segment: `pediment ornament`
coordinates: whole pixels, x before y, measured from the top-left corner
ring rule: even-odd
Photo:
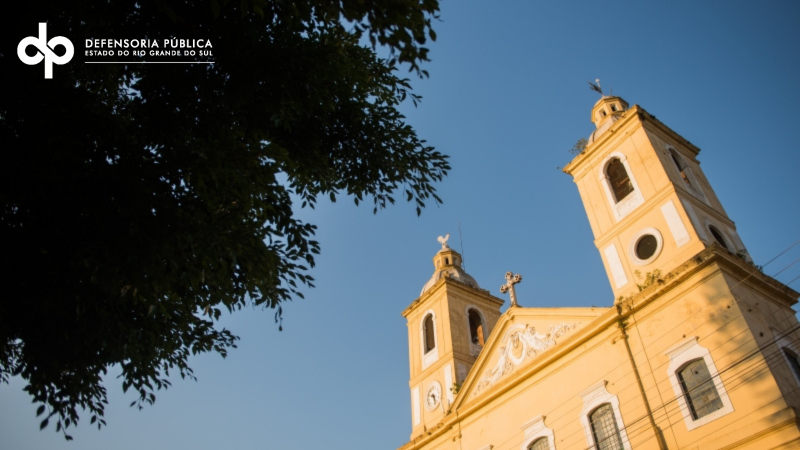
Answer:
[[[539,334],[534,327],[526,325],[516,325],[508,332],[504,340],[504,345],[497,350],[498,357],[496,365],[491,369],[485,372],[483,377],[479,380],[471,396],[474,397],[495,384],[501,379],[510,373],[518,366],[527,360],[529,361],[557,344],[557,340],[569,331],[575,329],[579,323],[563,324],[551,326],[547,334]]]

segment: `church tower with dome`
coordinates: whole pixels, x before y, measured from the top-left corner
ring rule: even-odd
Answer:
[[[403,313],[408,326],[411,404],[413,433],[421,433],[441,420],[450,407],[457,389],[467,376],[499,317],[503,300],[493,296],[479,286],[475,279],[462,269],[462,255],[449,247],[445,238],[440,238],[443,247],[433,256],[434,273],[423,287],[419,297]]]

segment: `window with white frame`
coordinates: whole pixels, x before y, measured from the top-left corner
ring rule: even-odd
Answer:
[[[522,429],[525,435],[521,450],[556,450],[553,430],[547,427],[544,423],[545,417],[541,415],[532,419],[523,425]]]
[[[548,441],[547,437],[541,437],[537,439],[527,447],[527,450],[550,450],[549,442]]]
[[[648,227],[637,232],[631,239],[629,247],[629,254],[632,261],[638,265],[647,265],[654,261],[659,255],[663,247],[663,238],[660,232],[656,228]]]
[[[612,152],[605,159],[600,168],[599,179],[607,198],[613,214],[616,220],[620,220],[643,203],[644,199],[639,188],[635,177],[632,171],[625,155],[619,152]]]
[[[678,343],[666,351],[666,355],[670,358],[670,363],[667,369],[669,378],[678,402],[685,424],[690,431],[717,419],[734,411],[729,397],[709,351],[700,345],[695,335]]]
[[[676,149],[668,145],[667,144],[666,148],[677,172],[679,177],[688,191],[705,202],[708,203],[704,193],[698,181],[691,168],[684,158]]]
[[[485,344],[485,341],[487,337],[487,322],[480,309],[473,305],[468,305],[465,309],[465,315],[469,332],[468,336],[471,355],[476,356],[479,354]]]
[[[606,172],[612,191],[614,198],[617,203],[621,201],[634,191],[633,186],[624,165],[619,158],[612,158],[609,162],[606,168]]]
[[[712,379],[704,360],[700,358],[687,363],[678,371],[678,375],[685,400],[689,407],[693,419],[696,420],[706,416],[722,408],[723,405],[718,392]]]
[[[425,315],[420,324],[420,340],[422,355],[422,366],[424,370],[426,368],[432,363],[438,359],[438,350],[436,332],[436,318],[435,314],[432,310],[428,310]]]
[[[793,344],[787,338],[788,336],[784,335],[775,328],[771,328],[777,344],[797,384],[800,385],[800,355]]]
[[[597,450],[631,450],[631,448],[619,408],[619,400],[617,396],[608,392],[606,388],[606,380],[601,380],[580,393],[584,403],[580,418],[582,423],[589,448]]]
[[[786,347],[782,347],[782,351],[796,379],[800,380],[800,360],[798,360],[798,355],[792,350]]]
[[[623,448],[619,430],[616,423],[613,409],[609,403],[605,403],[594,410],[589,416],[595,445],[598,450],[622,450]]]
[[[425,317],[424,324],[424,332],[425,340],[424,338],[425,345],[424,349],[426,354],[436,348],[434,328],[433,316],[434,315],[430,314]]]
[[[674,149],[670,148],[668,150],[672,160],[680,175],[684,183],[688,187],[693,187],[692,181],[689,176],[688,169],[687,165]]]
[[[709,225],[709,230],[713,237],[716,242],[721,246],[727,250],[731,250],[727,241],[723,236],[722,232],[719,229],[712,225]]]

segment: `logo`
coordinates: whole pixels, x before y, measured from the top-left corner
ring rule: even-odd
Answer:
[[[47,23],[39,23],[39,38],[29,36],[21,40],[18,46],[17,51],[19,59],[25,64],[30,65],[35,65],[44,60],[45,66],[45,79],[52,79],[53,69],[53,63],[60,65],[66,64],[72,59],[74,52],[74,48],[72,42],[64,36],[58,36],[47,41]],[[52,49],[59,45],[65,47],[65,54],[59,57]],[[28,56],[25,49],[29,46],[33,46],[39,51],[33,56]]]

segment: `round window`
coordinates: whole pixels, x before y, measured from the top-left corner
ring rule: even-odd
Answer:
[[[658,246],[658,242],[655,236],[651,234],[646,234],[640,238],[638,242],[635,247],[636,256],[642,260],[646,260],[650,258],[654,255],[656,251]]]
[[[629,254],[633,263],[640,265],[647,265],[657,258],[661,251],[663,246],[663,239],[660,232],[656,229],[651,227],[647,227],[636,233],[632,238],[629,245]]]

